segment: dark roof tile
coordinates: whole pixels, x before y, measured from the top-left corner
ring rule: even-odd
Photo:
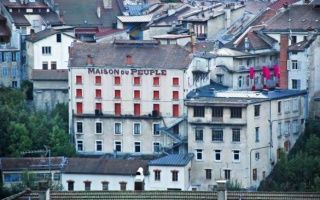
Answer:
[[[194,156],[193,154],[172,154],[168,155],[158,159],[150,161],[149,164],[149,166],[185,166],[191,161]]]
[[[47,157],[26,157],[24,158],[0,158],[0,164],[2,171],[13,171],[29,169],[30,170],[42,170],[49,169],[49,158]],[[60,169],[64,166],[66,162],[66,158],[62,157],[51,157],[51,169]]]
[[[33,69],[32,72],[32,80],[45,81],[67,81],[68,79],[68,70],[37,70]]]

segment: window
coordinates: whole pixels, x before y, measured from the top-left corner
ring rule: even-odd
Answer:
[[[301,81],[297,79],[292,79],[292,89],[300,89],[300,83]]]
[[[172,175],[172,181],[178,181],[178,171],[174,170],[171,171]]]
[[[57,43],[61,43],[61,33],[57,33],[56,36],[56,41]]]
[[[153,134],[156,135],[160,135],[160,124],[158,123],[154,123],[153,126]]]
[[[68,187],[68,191],[73,191],[74,189],[74,181],[69,181],[71,180],[67,181]]]
[[[12,52],[12,61],[17,61],[17,52]]]
[[[160,143],[158,142],[154,142],[153,145],[153,152],[157,153],[160,152]]]
[[[96,89],[95,91],[96,97],[97,99],[101,99],[102,97],[102,93],[101,89]]]
[[[232,129],[232,142],[240,142],[240,129],[239,128],[236,128]]]
[[[215,155],[214,160],[217,161],[221,161],[221,150],[214,150],[215,154],[214,157]]]
[[[114,147],[116,152],[121,152],[122,150],[122,142],[120,141],[115,141],[114,145],[115,143],[115,147]]]
[[[51,70],[56,70],[57,68],[57,62],[55,61],[51,61]]]
[[[154,170],[154,180],[156,181],[160,181],[161,177],[161,170]]]
[[[81,122],[76,122],[76,129],[77,133],[83,133],[83,123]]]
[[[159,86],[160,84],[159,85],[160,81],[160,77],[153,77],[153,86]]]
[[[134,77],[134,85],[141,85],[141,78],[139,77]]]
[[[82,91],[82,89],[76,89],[76,98],[81,98],[83,96]]]
[[[114,79],[114,84],[116,85],[120,85],[121,84],[121,80],[120,76],[115,76]]]
[[[84,181],[85,189],[85,191],[90,191],[91,189],[91,182],[89,181]]]
[[[83,112],[83,106],[82,102],[77,102],[76,104],[76,108],[77,114],[82,114]]]
[[[50,55],[51,53],[51,47],[49,46],[46,46],[42,47],[42,54],[45,55]]]
[[[97,85],[101,85],[102,80],[101,82],[101,76],[95,76],[95,84]]]
[[[160,104],[153,104],[153,110],[158,112],[159,114],[160,110]]]
[[[136,153],[140,153],[141,151],[141,143],[139,142],[134,142],[134,152]]]
[[[173,86],[179,86],[179,78],[178,77],[174,77],[172,80]]]
[[[17,88],[17,81],[12,81],[11,87],[13,88]]]
[[[57,181],[61,180],[61,173],[54,173],[53,178],[53,180]]]
[[[140,90],[134,90],[134,99],[140,99]]]
[[[212,107],[212,117],[214,117],[218,118],[223,117],[223,107]]]
[[[203,129],[200,129],[196,128],[195,131],[195,141],[203,141]]]
[[[115,108],[115,114],[116,116],[120,116],[121,114],[121,103],[116,103],[114,104]]]
[[[255,130],[255,141],[258,142],[259,142],[259,127],[256,127]]]
[[[281,101],[278,101],[278,114],[281,114]]]
[[[172,99],[175,100],[179,100],[179,91],[173,91],[172,94]]]
[[[290,121],[286,121],[284,125],[284,134],[285,136],[289,136],[290,134]]]
[[[223,129],[213,129],[212,132],[212,141],[216,141],[223,142]]]
[[[157,100],[160,99],[159,96],[159,91],[155,90],[157,91],[153,91],[153,99]]]
[[[102,150],[102,141],[96,141],[96,150],[97,152],[101,152]]]
[[[96,122],[96,133],[101,134],[102,132],[102,122]]]
[[[284,100],[284,111],[285,113],[289,113],[291,108],[290,107],[291,101],[290,100],[286,100],[285,102]]]
[[[122,124],[120,122],[116,122],[114,125],[114,134],[122,134]]]
[[[242,108],[238,107],[233,107],[235,108],[231,108],[231,118],[242,118]]]
[[[82,76],[81,75],[77,75],[76,78],[76,84],[82,84]]]
[[[255,167],[252,171],[252,178],[254,181],[257,180],[257,170]]]
[[[291,36],[291,44],[293,44],[297,43],[297,36]]]
[[[203,150],[201,149],[196,149],[196,160],[202,160],[203,159],[202,152],[203,154]]]
[[[173,117],[179,117],[179,105],[178,104],[174,104],[173,107]]]
[[[260,105],[254,105],[254,116],[256,117],[260,116]]]
[[[278,133],[278,137],[281,137],[282,135],[282,124],[280,121],[278,124],[278,131],[277,129]]]
[[[119,90],[115,90],[114,93],[114,98],[116,99],[120,99],[121,97],[121,91]]]
[[[292,133],[294,134],[298,134],[300,129],[299,123],[297,119],[296,119],[292,121]]]
[[[260,154],[261,153],[257,152],[255,154],[255,159],[258,160],[260,159]]]
[[[297,98],[295,99],[293,99],[292,102],[292,111],[295,112],[299,111],[299,99]]]
[[[99,112],[99,115],[101,113],[102,109],[102,103],[96,103],[95,106],[96,104],[95,110]]]
[[[127,183],[125,182],[121,182],[119,183],[120,185],[120,189],[121,191],[125,191],[126,189],[126,187]]]
[[[227,169],[225,171],[224,169],[225,180],[230,180],[231,176],[231,170]]]
[[[235,162],[239,162],[240,160],[240,151],[238,150],[233,150],[233,161]]]
[[[136,116],[140,116],[140,104],[134,104],[134,115]]]
[[[205,107],[201,106],[202,107],[198,106],[197,107],[193,107],[194,113],[194,117],[204,117],[205,113]]]
[[[224,79],[224,75],[222,74],[218,74],[216,75],[217,79],[217,82],[221,84],[223,84]]]
[[[134,123],[133,126],[133,133],[134,135],[138,135],[141,134],[141,124],[139,123]]]
[[[205,173],[206,177],[207,180],[211,180],[212,178],[212,169],[205,169]]]
[[[44,61],[46,62],[42,62],[42,69],[44,70],[48,70],[48,62]]]
[[[104,191],[109,190],[109,186],[108,188],[109,184],[109,183],[110,182],[104,181],[102,183],[102,190],[106,190]]]
[[[77,151],[80,151],[78,152],[83,151],[83,141],[82,140],[78,140],[77,143]]]
[[[291,68],[294,70],[298,70],[298,61],[296,60],[292,60],[291,63]]]

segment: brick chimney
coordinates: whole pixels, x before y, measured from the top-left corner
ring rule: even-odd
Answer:
[[[286,34],[281,34],[280,37],[280,82],[279,84],[280,88],[284,89],[288,89],[288,72],[287,68],[288,52],[287,54],[288,46],[288,35]]]
[[[126,65],[132,65],[133,63],[132,56],[128,54],[126,56]]]
[[[88,53],[87,58],[86,64],[89,65],[93,65],[93,57],[89,54]]]

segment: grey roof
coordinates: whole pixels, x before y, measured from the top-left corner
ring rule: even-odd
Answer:
[[[291,52],[289,51],[294,52],[303,51],[308,48],[309,48],[309,47],[317,37],[317,35],[313,35],[313,36],[309,38],[306,40],[304,40],[298,43],[293,44],[288,47],[288,51]]]
[[[47,157],[35,157],[15,158],[10,158],[6,157],[8,158],[0,158],[0,169],[3,171],[14,171],[27,170],[25,169],[32,170],[45,170],[49,169],[49,158]],[[50,164],[51,162],[50,168],[53,169],[61,169],[66,163],[66,158],[64,157],[51,157]]]
[[[57,80],[63,81],[67,81],[68,79],[68,70],[34,70],[36,69],[32,70],[32,80],[45,81],[59,81]]]
[[[64,24],[72,26],[81,27],[112,27],[112,23],[116,23],[116,16],[121,14],[119,6],[120,1],[112,0],[112,9],[105,9],[103,5],[103,0],[54,0],[55,4],[59,7],[59,11],[63,18]],[[99,18],[97,14],[97,6],[100,6],[101,10],[101,17]]]
[[[26,37],[26,40],[32,42],[36,42],[48,37],[49,36],[53,35],[57,33],[59,33],[59,31],[57,31],[54,29],[47,29],[40,31],[36,33],[31,34]]]
[[[131,159],[133,160],[125,159],[117,159],[95,158],[68,158],[68,163],[64,169],[64,173],[83,174],[97,174],[120,175],[135,175],[138,169],[141,167],[144,169],[144,173],[147,173],[147,166],[148,162],[147,160],[143,160]]]
[[[292,5],[285,11],[280,13],[273,18],[267,22],[267,27],[266,25],[265,31],[270,32],[278,32],[289,31],[289,29],[294,32],[297,31],[308,31],[308,29],[320,29],[320,7],[315,7],[312,5]],[[289,24],[289,20],[290,18],[290,22]]]
[[[196,96],[207,97],[212,97],[212,92],[215,91],[223,91],[228,89],[228,87],[218,83],[212,81],[210,84],[211,85],[208,85],[198,88],[195,90],[190,91],[187,95],[187,99],[192,98]]]
[[[149,166],[185,166],[191,161],[194,156],[194,155],[190,153],[188,154],[171,154],[158,159],[153,160],[149,162]]]
[[[86,67],[87,54],[93,56],[93,62],[95,66],[120,67],[126,66],[126,58],[128,54],[132,57],[133,63],[130,67],[135,68],[139,68],[172,69],[186,69],[189,65],[191,61],[191,57],[189,56],[189,52],[183,48],[177,45],[160,45],[159,43],[147,41],[117,41],[113,44],[103,43],[74,43],[74,44],[71,50],[70,61],[70,67]]]

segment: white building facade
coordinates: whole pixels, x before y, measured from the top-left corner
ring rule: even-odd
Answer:
[[[277,154],[282,149],[287,152],[291,149],[303,129],[307,111],[307,101],[306,92],[302,91],[270,91],[266,94],[258,92],[232,91],[217,91],[213,93],[207,85],[204,89],[197,92],[191,92],[186,102],[188,109],[188,152],[194,152],[195,156],[192,164],[191,177],[192,188],[203,190],[212,190],[216,186],[216,181],[222,178],[240,183],[242,188],[257,188],[259,184],[271,171],[277,160]]]

